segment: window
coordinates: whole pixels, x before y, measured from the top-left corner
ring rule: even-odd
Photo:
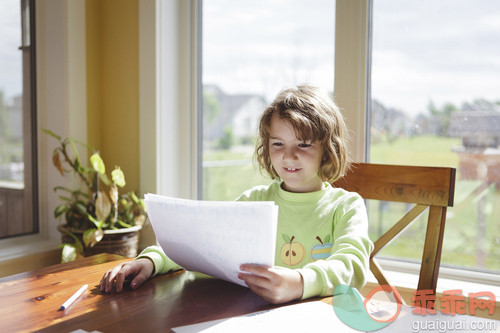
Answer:
[[[37,232],[39,226],[35,220],[36,212],[36,201],[34,196],[36,192],[36,160],[34,139],[36,135],[35,129],[34,94],[34,1],[24,0],[21,1],[5,1],[0,4],[0,75],[0,238],[9,237]]]
[[[233,200],[245,190],[255,185],[269,183],[270,179],[261,175],[252,159],[258,120],[265,108],[283,88],[302,83],[312,83],[333,91],[335,0],[293,1],[248,1],[210,0],[203,2],[202,43],[202,84],[203,88],[202,135],[202,198],[208,200]]]
[[[500,271],[500,210],[496,208],[500,205],[500,88],[500,43],[500,8],[497,1],[418,1],[374,0],[372,25],[371,116],[369,147],[369,162],[380,163],[446,166],[457,167],[457,176],[454,207],[448,210],[442,257],[443,264],[487,271]],[[387,257],[421,259],[413,250],[414,241],[423,238],[424,228],[418,223],[405,233],[412,241],[401,237],[383,252]],[[370,204],[371,233],[377,234],[383,231],[393,212],[407,208],[394,204]]]

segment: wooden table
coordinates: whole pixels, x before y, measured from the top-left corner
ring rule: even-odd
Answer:
[[[0,279],[0,332],[70,332],[80,329],[89,332],[168,332],[175,327],[246,314],[274,307],[246,288],[198,273],[183,271],[156,277],[148,281],[137,290],[127,290],[122,293],[102,294],[99,290],[99,282],[104,272],[120,263],[129,259],[114,255],[102,254],[69,263],[56,265]],[[415,324],[423,325],[430,322],[452,322],[470,327],[475,323],[485,325],[490,323],[489,330],[478,330],[482,332],[500,332],[500,322],[471,316],[453,316],[440,314],[424,316],[412,315],[412,307],[404,307],[395,322],[376,332],[410,332],[415,330]],[[77,290],[84,284],[89,284],[88,292],[79,299],[65,311],[58,311],[59,307]],[[336,316],[332,308],[331,314],[336,321],[327,331],[348,328]],[[320,300],[332,304],[332,298],[328,297]]]
[[[197,273],[183,271],[156,277],[134,291],[128,290],[119,294],[102,294],[98,287],[101,278],[105,271],[128,259],[114,255],[102,254],[68,263],[51,266],[29,272],[14,275],[0,279],[0,331],[5,332],[41,331],[54,332],[69,332],[80,329],[90,332],[96,330],[102,332],[165,332],[174,327],[253,312],[270,307],[267,303],[247,288]],[[65,311],[58,311],[59,307],[84,284],[89,284],[88,292]]]

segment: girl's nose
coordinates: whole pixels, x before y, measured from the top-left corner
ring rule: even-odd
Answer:
[[[295,149],[291,148],[285,150],[283,156],[283,160],[295,160],[297,159],[297,155]]]

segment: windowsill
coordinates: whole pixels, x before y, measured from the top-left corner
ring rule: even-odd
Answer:
[[[24,183],[20,182],[8,181],[0,180],[0,188],[3,188],[17,190],[23,190],[24,188]]]
[[[473,292],[489,291],[493,293],[498,301],[500,298],[500,280],[498,274],[441,266],[438,279],[437,292],[441,293],[446,290],[460,289],[465,296]],[[398,287],[406,288],[415,290],[418,283],[420,265],[417,263],[386,259],[377,259],[384,270],[384,273],[391,284]],[[376,281],[374,276],[370,274],[368,279],[370,283]]]
[[[48,238],[38,235],[29,235],[27,236],[22,236],[9,239],[1,240],[0,243],[0,248],[2,249],[0,253],[0,263],[6,261],[15,259],[30,255],[52,250],[57,249],[61,240]]]

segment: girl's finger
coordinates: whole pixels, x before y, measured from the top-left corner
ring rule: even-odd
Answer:
[[[240,266],[240,270],[254,274],[262,276],[269,277],[269,275],[271,267],[269,266],[260,265],[252,264],[244,264]]]

